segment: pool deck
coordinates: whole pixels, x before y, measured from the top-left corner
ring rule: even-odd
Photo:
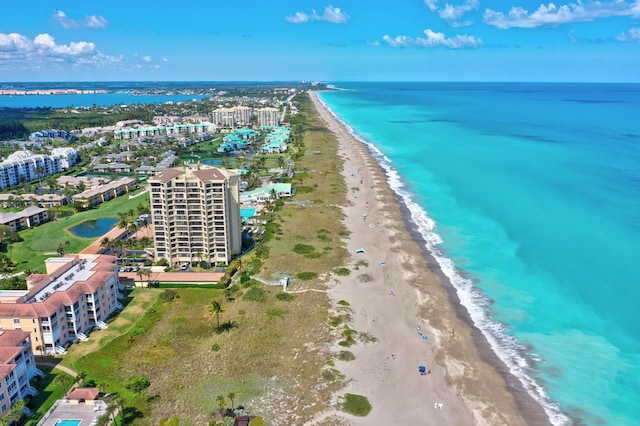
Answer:
[[[97,405],[80,403],[82,404],[72,404],[63,400],[59,400],[55,406],[48,412],[48,416],[40,422],[39,421],[38,426],[55,426],[59,419],[68,420],[81,420],[80,426],[89,426],[103,414],[104,414],[107,404],[99,400]]]

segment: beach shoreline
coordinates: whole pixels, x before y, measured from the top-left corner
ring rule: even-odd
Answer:
[[[390,186],[387,175],[366,144],[354,137],[348,130],[322,103],[315,92],[309,93],[317,112],[337,139],[350,204],[345,207],[345,224],[351,235],[346,245],[353,257],[350,266],[353,272],[350,276],[337,278],[329,286],[329,297],[335,302],[345,300],[350,304],[353,329],[377,339],[374,343],[359,344],[351,349],[356,357],[355,361],[337,363],[337,368],[345,374],[347,382],[344,392],[366,395],[374,408],[366,418],[347,417],[354,424],[403,424],[418,421],[422,424],[452,425],[467,424],[551,424],[541,406],[532,398],[493,351],[483,334],[473,326],[470,317],[458,299],[456,292],[428,250],[422,236],[412,229],[408,208]],[[431,374],[424,376],[418,373],[418,365],[426,365]],[[355,254],[355,248],[365,248],[365,254]]]

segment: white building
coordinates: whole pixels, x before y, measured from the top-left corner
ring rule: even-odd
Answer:
[[[154,225],[154,238],[156,259],[164,258],[172,265],[202,261],[215,265],[229,263],[241,250],[241,223],[239,207],[239,175],[231,171],[203,165],[187,165],[183,168],[169,168],[148,180],[150,187],[152,221]]]
[[[77,162],[78,158],[77,153],[74,148],[55,148],[51,155],[35,154],[30,151],[17,151],[10,155],[0,163],[0,189],[6,188],[21,183],[43,178],[43,177],[61,172]]]
[[[261,108],[256,111],[257,115],[258,123],[259,126],[279,126],[279,109],[271,107],[267,107],[265,108]]]
[[[250,107],[244,106],[236,106],[231,108],[221,108],[217,109],[212,112],[212,120],[215,125],[222,127],[227,127],[232,128],[238,126],[243,126],[251,124],[252,110]]]

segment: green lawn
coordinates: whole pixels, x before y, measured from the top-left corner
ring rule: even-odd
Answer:
[[[37,366],[45,374],[45,378],[39,380],[35,385],[36,389],[40,392],[37,396],[31,398],[28,407],[34,411],[33,415],[25,424],[25,426],[33,426],[37,424],[39,420],[43,417],[56,400],[63,398],[63,393],[61,385],[54,380],[59,375],[66,376],[68,379],[67,391],[71,385],[73,379],[68,375],[60,370],[56,370],[51,367]]]
[[[52,255],[44,253],[53,253],[57,256],[56,250],[60,244],[69,241],[70,245],[66,252],[77,253],[89,245],[97,238],[82,238],[74,236],[68,229],[84,221],[112,217],[117,218],[119,213],[123,213],[136,208],[139,204],[149,205],[149,195],[145,194],[130,200],[127,194],[123,196],[102,204],[96,208],[54,221],[46,223],[35,228],[22,231],[19,233],[23,241],[12,245],[12,260],[18,264],[16,271],[33,270],[44,271],[44,260]]]

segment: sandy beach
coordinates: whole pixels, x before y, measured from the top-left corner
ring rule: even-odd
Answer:
[[[442,275],[406,225],[401,205],[388,184],[384,172],[363,143],[354,138],[341,123],[337,121],[312,92],[310,96],[320,115],[339,142],[339,154],[344,162],[343,171],[350,203],[345,209],[346,219],[345,224],[351,235],[347,243],[351,258],[349,276],[336,278],[331,284],[328,293],[333,302],[345,299],[352,310],[351,328],[375,337],[375,342],[358,344],[350,348],[357,359],[349,362],[336,362],[336,368],[346,375],[346,387],[340,392],[367,396],[373,408],[368,416],[361,418],[339,412],[325,413],[324,418],[331,416],[344,419],[355,425],[516,425],[549,423],[541,407],[528,397],[517,380],[509,376],[482,336],[469,323]],[[421,375],[418,370],[419,365],[425,365],[431,374]],[[365,253],[356,253],[357,248],[363,248]],[[345,349],[336,345],[335,351]]]

